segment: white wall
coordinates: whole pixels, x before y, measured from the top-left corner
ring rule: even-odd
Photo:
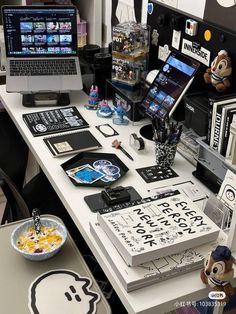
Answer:
[[[111,14],[112,0],[102,0],[103,12],[102,11],[103,29],[104,29],[103,36],[103,45],[106,46],[111,42],[112,38],[111,19]],[[132,16],[132,11],[133,1],[129,0],[119,0],[120,4],[124,7],[127,6],[127,10],[123,11],[129,12],[129,16],[133,17]],[[147,19],[147,8],[148,0],[143,0],[142,11],[142,23],[146,23]],[[122,9],[122,7],[119,8]]]
[[[178,0],[178,9],[186,13],[193,15],[202,19],[204,14],[204,11],[206,0]],[[216,0],[211,0],[214,1]]]
[[[156,2],[162,3],[174,8],[176,8],[184,12],[200,18],[202,19],[203,18],[206,0],[156,0]],[[112,32],[111,27],[111,10],[112,0],[102,0],[103,2],[103,19],[102,17],[104,30],[103,36],[104,41],[103,43],[105,46],[109,44],[110,41],[111,43],[111,36]],[[147,17],[147,8],[148,0],[143,0],[142,21],[142,23],[146,23]],[[132,1],[130,0],[119,0],[122,5],[132,6]],[[211,1],[215,1],[217,0],[213,0]]]
[[[156,2],[161,2],[159,3],[165,4],[172,7],[177,8],[178,4],[178,0],[156,0]],[[191,0],[188,1],[190,2]]]

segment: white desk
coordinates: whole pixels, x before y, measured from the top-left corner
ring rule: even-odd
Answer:
[[[89,222],[96,220],[96,214],[92,213],[83,199],[86,195],[93,194],[101,191],[101,189],[92,187],[75,187],[68,178],[60,166],[65,161],[73,156],[53,158],[41,137],[34,138],[22,119],[22,114],[46,109],[44,108],[26,108],[22,106],[22,97],[18,94],[9,94],[5,92],[5,86],[1,86],[0,91],[1,99],[3,104],[22,135],[39,164],[49,179],[87,243],[97,259],[124,305],[129,313],[161,314],[175,308],[175,302],[197,300],[207,296],[208,290],[201,282],[199,275],[199,271],[192,272],[163,282],[128,293],[125,291],[112,268],[90,233]],[[122,146],[133,156],[134,161],[129,160],[121,151],[116,151],[117,155],[127,166],[130,169],[126,175],[118,181],[119,185],[127,186],[132,185],[144,197],[148,194],[146,190],[189,180],[196,181],[192,174],[193,166],[177,153],[173,168],[180,176],[171,180],[160,181],[156,183],[152,183],[146,184],[144,180],[139,176],[135,169],[141,167],[155,165],[154,148],[154,144],[150,141],[145,141],[146,149],[140,153],[136,153],[133,149],[129,147],[129,134],[134,132],[138,133],[140,126],[133,126],[131,122],[128,126],[121,126],[113,125],[120,135],[116,137],[122,141]],[[77,105],[80,112],[90,125],[90,130],[104,147],[99,152],[115,152],[111,146],[111,142],[115,137],[105,138],[94,126],[107,123],[113,124],[110,119],[97,118],[95,111],[86,110],[82,104],[86,104],[87,96],[82,92],[71,94],[71,105]]]

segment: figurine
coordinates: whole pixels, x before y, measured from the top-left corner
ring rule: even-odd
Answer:
[[[98,87],[93,85],[92,85],[90,89],[89,98],[88,104],[85,105],[85,108],[91,110],[97,110],[99,101],[98,100]]]
[[[231,63],[231,61],[229,57],[227,52],[225,50],[221,50],[215,58],[211,64],[211,67],[207,69],[204,75],[204,79],[206,83],[210,84],[210,83],[215,87],[218,92],[222,92],[226,90],[230,85],[230,80],[229,82],[228,76],[230,76],[232,72]]]
[[[129,120],[124,118],[124,116],[127,116],[127,112],[124,107],[120,104],[117,104],[117,107],[115,108],[114,109],[118,117],[114,118],[113,119],[113,123],[119,125],[127,125],[129,122]]]
[[[151,44],[155,46],[158,46],[158,42],[159,34],[157,30],[158,29],[153,29],[152,36],[151,35],[152,39]]]
[[[104,118],[110,118],[112,115],[114,111],[112,110],[107,101],[104,101],[100,103],[99,108],[97,111],[97,116]]]
[[[204,270],[201,271],[201,278],[202,282],[210,287],[215,291],[221,291],[225,293],[225,298],[217,301],[225,302],[228,303],[230,296],[232,296],[234,292],[234,289],[230,283],[229,280],[233,278],[234,274],[233,265],[233,258],[230,250],[227,246],[219,246],[206,257],[204,264]]]

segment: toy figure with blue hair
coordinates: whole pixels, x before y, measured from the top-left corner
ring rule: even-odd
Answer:
[[[128,107],[124,105],[119,101],[118,100],[117,105],[114,109],[117,116],[118,117],[113,118],[113,123],[119,125],[126,125],[130,122],[129,121],[127,118],[123,118],[129,114],[126,113],[130,110],[130,106],[128,106]]]

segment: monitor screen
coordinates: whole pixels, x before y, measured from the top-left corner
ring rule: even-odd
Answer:
[[[171,52],[167,59],[164,63],[154,80],[150,86],[140,105],[140,108],[143,113],[151,118],[168,119],[173,113],[183,95],[186,91],[192,81],[197,69],[198,69],[199,65],[197,61],[193,60],[182,54],[177,52]]]
[[[52,7],[48,6],[24,6],[20,7],[8,6],[4,6],[2,9],[6,48],[6,53],[8,57],[32,56],[33,57],[47,55],[60,56],[77,55],[77,35],[76,12],[76,8],[72,6],[62,7],[64,6],[56,6]]]

